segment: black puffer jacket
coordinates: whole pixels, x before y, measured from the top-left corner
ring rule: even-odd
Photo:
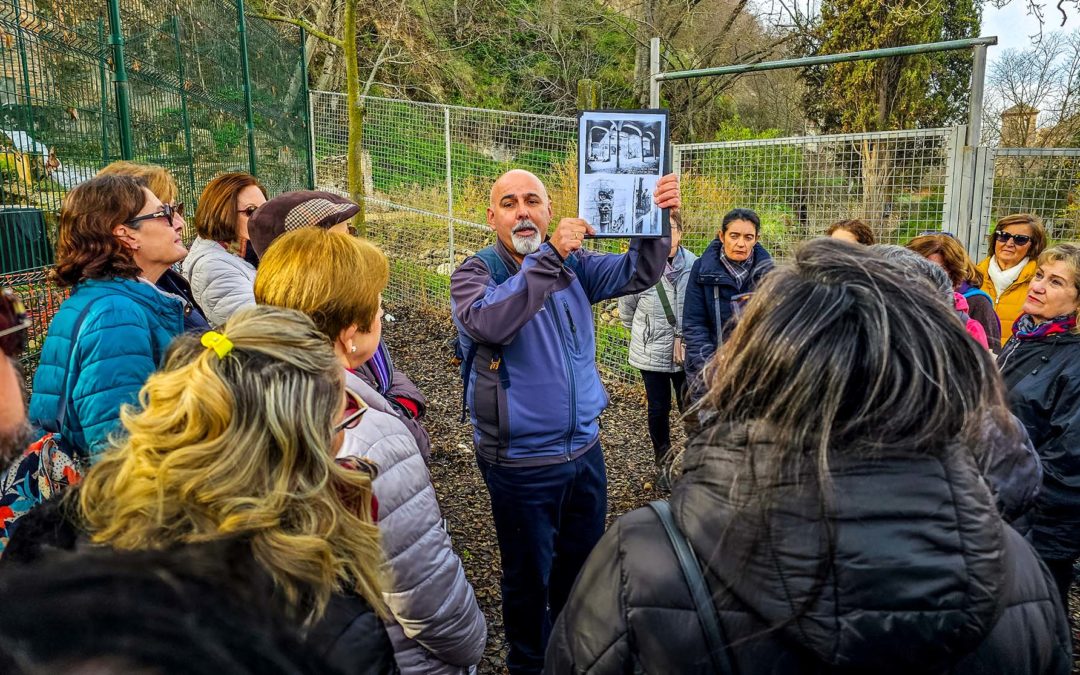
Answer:
[[[687,452],[684,477],[675,485],[671,501],[674,517],[701,560],[739,674],[853,673],[1068,674],[1072,667],[1067,623],[1054,585],[1028,544],[1002,521],[971,457],[959,451],[936,456],[879,457],[876,461],[833,462],[835,551],[830,564],[823,548],[824,522],[809,492],[792,481],[779,487],[767,526],[734,512],[730,492],[747,441],[745,430],[732,429],[725,447],[710,446],[699,437]],[[546,673],[712,673],[692,600],[670,544],[656,516],[647,507],[623,516],[609,529],[589,559],[553,631],[545,668]],[[753,449],[758,458],[774,451],[766,445]],[[819,593],[812,592],[818,578],[825,579]],[[761,535],[771,529],[771,545]]]
[[[341,675],[392,675],[398,673],[392,645],[381,619],[364,599],[354,594],[337,594],[332,596],[323,617],[309,629],[304,640],[306,647]],[[43,503],[21,518],[0,563],[0,569],[29,565],[59,553],[92,548],[82,528],[75,523],[78,517],[71,505],[76,495],[73,490],[67,498],[59,497]],[[236,601],[243,602],[252,595],[263,595],[262,605],[283,607],[270,577],[250,553],[250,544],[235,538],[206,544],[192,544],[184,548],[219,548],[230,552],[228,556],[219,556],[223,589],[231,588]],[[201,555],[207,560],[214,556]]]
[[[1010,407],[1026,428],[1043,465],[1043,486],[1027,518],[1031,527],[1029,537],[1040,554],[1048,560],[1076,558],[1080,553],[1080,335],[1068,333],[1051,335],[1035,340],[1010,339],[997,359],[1007,388]]]

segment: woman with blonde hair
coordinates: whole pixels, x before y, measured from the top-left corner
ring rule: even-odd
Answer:
[[[179,337],[170,349],[163,368],[149,378],[139,397],[140,409],[126,407],[121,415],[126,436],[88,473],[79,487],[68,492],[61,509],[28,514],[9,544],[8,553],[26,561],[25,547],[73,548],[84,542],[128,551],[237,542],[271,580],[285,613],[308,632],[308,641],[342,672],[385,672],[394,672],[391,650],[375,612],[386,611],[380,592],[382,558],[377,527],[372,522],[371,474],[338,465],[333,458],[342,441],[342,432],[360,417],[346,412],[341,369],[323,335],[301,313],[273,307],[254,307],[237,313],[219,333]],[[59,515],[67,519],[65,527],[43,527],[41,520]]]
[[[249,246],[248,220],[258,207],[267,201],[267,192],[254,176],[240,171],[217,176],[206,185],[199,199],[194,223],[197,235],[182,266],[182,273],[191,285],[192,291],[211,325],[221,325],[239,308],[254,304],[252,289],[255,275],[254,259],[247,258]]]
[[[486,639],[486,625],[460,561],[452,549],[426,465],[415,440],[385,399],[351,370],[368,361],[379,345],[381,336],[381,294],[390,276],[387,257],[369,241],[315,227],[307,227],[280,235],[262,255],[255,285],[257,303],[292,308],[308,315],[332,345],[348,391],[357,398],[357,413],[364,413],[357,427],[347,430],[338,456],[365,458],[380,468],[372,486],[379,505],[379,527],[391,582],[382,595],[391,613],[387,624],[398,666],[404,674],[465,673],[481,660]]]
[[[993,299],[995,311],[1001,323],[1001,344],[1005,344],[1012,335],[1014,322],[1020,317],[1028,292],[1028,285],[1035,273],[1037,259],[1046,247],[1047,237],[1041,219],[1031,214],[1022,213],[1005,216],[999,220],[989,238],[988,256],[977,264],[977,269],[983,276],[982,289]]]
[[[178,201],[179,191],[175,180],[168,170],[159,165],[124,161],[116,161],[101,169],[97,175],[129,176],[143,181],[151,192],[165,204],[169,204],[176,213],[182,216],[184,212],[184,203]],[[201,307],[196,300],[187,280],[170,266],[162,274],[156,281],[158,288],[165,292],[179,297],[184,303],[184,327],[186,332],[202,333],[210,328]]]
[[[1080,305],[1080,244],[1062,244],[1045,251],[1038,257],[1020,317],[998,360],[1012,410],[1026,427],[1043,465],[1043,482],[1030,517],[1032,527],[1029,538],[1055,578],[1063,603],[1067,607],[1074,573],[1073,566],[1080,557],[1080,327],[1076,324]]]

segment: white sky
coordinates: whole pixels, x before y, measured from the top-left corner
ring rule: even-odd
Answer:
[[[988,3],[984,5],[981,27],[983,36],[997,35],[999,45],[988,48],[988,60],[991,64],[1005,50],[1011,48],[1023,49],[1031,46],[1033,39],[1037,39],[1039,31],[1038,19],[1026,13],[1027,5],[1026,0],[1012,0],[1008,5],[1000,9],[996,9]],[[1044,34],[1062,31],[1071,31],[1080,26],[1080,15],[1071,7],[1067,6],[1067,10],[1072,9],[1065,27],[1060,26],[1061,15],[1055,8],[1056,3],[1048,2],[1044,9]]]

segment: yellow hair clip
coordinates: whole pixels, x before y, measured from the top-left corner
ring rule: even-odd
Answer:
[[[224,359],[232,350],[234,347],[233,343],[224,335],[215,331],[207,331],[201,338],[202,345],[214,351],[220,359]]]

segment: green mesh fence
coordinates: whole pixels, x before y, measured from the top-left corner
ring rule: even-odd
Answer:
[[[35,321],[23,362],[32,368],[52,314],[65,294],[47,283],[60,206],[66,192],[113,160],[124,159],[160,164],[173,172],[190,217],[204,184],[226,170],[254,172],[271,193],[311,187],[308,96],[301,30],[247,16],[242,30],[237,0],[192,0],[177,4],[141,0],[0,0],[0,285],[12,285],[27,303]],[[128,83],[127,110],[116,93],[120,70],[114,59],[109,14],[115,2],[125,51],[124,68]],[[123,157],[124,138],[130,139],[131,157]],[[247,76],[243,64],[242,34],[246,38]]]

